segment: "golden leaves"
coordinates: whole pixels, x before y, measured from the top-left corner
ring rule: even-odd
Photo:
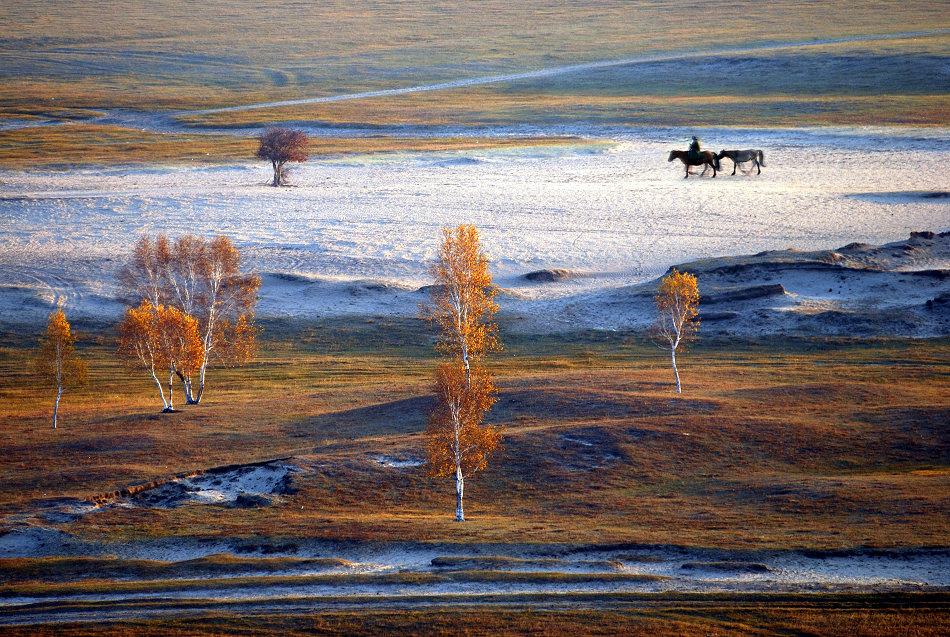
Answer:
[[[488,259],[481,250],[479,231],[473,226],[463,224],[454,229],[443,227],[443,241],[439,248],[438,259],[429,269],[434,281],[431,304],[423,308],[423,313],[440,328],[439,350],[452,358],[460,358],[467,361],[475,360],[492,351],[500,350],[501,346],[496,337],[497,326],[491,321],[499,307],[494,300],[496,292],[488,266]]]
[[[188,234],[171,241],[166,235],[159,235],[153,242],[145,235],[136,243],[129,259],[119,272],[119,279],[127,299],[133,302],[144,300],[156,307],[164,305],[175,308],[195,319],[203,350],[198,368],[179,368],[189,402],[198,402],[204,389],[205,371],[212,360],[227,366],[244,364],[254,353],[258,331],[253,322],[253,311],[261,281],[258,275],[241,273],[239,250],[228,237],[220,236],[207,240]],[[197,392],[193,393],[191,374],[199,371]],[[180,337],[187,340],[187,333]]]
[[[695,334],[699,325],[698,314],[699,294],[696,276],[686,272],[680,273],[674,268],[671,274],[662,279],[655,300],[658,316],[654,328],[654,333],[670,343],[674,348],[680,343],[691,339]]]
[[[79,358],[75,351],[75,337],[71,332],[71,327],[62,309],[58,308],[48,316],[47,328],[40,340],[40,346],[34,362],[34,370],[45,380],[62,389],[78,387],[86,385],[87,369],[86,362]]]
[[[162,305],[156,306],[145,300],[136,308],[128,307],[120,327],[120,355],[131,361],[138,360],[153,373],[160,371],[188,375],[199,369],[204,359],[203,344],[198,332],[197,320],[174,307]]]
[[[465,366],[456,360],[441,363],[436,372],[435,387],[438,399],[436,407],[431,414],[425,434],[426,456],[430,475],[441,476],[452,474],[459,468],[464,477],[486,467],[488,455],[500,446],[502,435],[500,428],[481,424],[488,409],[497,401],[495,386],[491,375],[477,365],[466,372]]]
[[[435,382],[437,404],[430,417],[425,434],[426,455],[430,474],[438,476],[454,473],[461,479],[485,467],[490,453],[499,447],[502,437],[500,428],[482,424],[486,413],[496,400],[496,390],[492,377],[480,364],[484,354],[502,348],[496,337],[497,327],[491,320],[498,309],[494,299],[496,293],[488,267],[488,259],[481,250],[479,233],[474,226],[461,225],[453,229],[445,227],[437,261],[429,268],[434,280],[431,302],[422,313],[441,329],[437,348],[447,359],[436,369]]]

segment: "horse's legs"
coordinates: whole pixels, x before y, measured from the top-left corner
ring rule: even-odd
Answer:
[[[712,166],[713,170],[713,178],[715,178],[717,174],[717,170],[714,162],[710,162],[709,165]]]
[[[734,164],[734,168],[732,173],[733,177],[736,173],[736,171],[738,163],[734,158],[733,160]]]
[[[761,173],[760,163],[759,163],[758,159],[755,159],[755,165],[757,169],[757,175],[760,175]]]

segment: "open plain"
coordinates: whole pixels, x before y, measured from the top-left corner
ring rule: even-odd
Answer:
[[[132,1],[120,12],[110,2],[26,2],[0,6],[0,600],[0,630],[7,634],[698,634],[943,635],[950,631],[950,302],[950,17],[936,2],[735,2],[715,7],[683,2],[417,2],[345,3]],[[212,368],[203,401],[164,415],[152,380],[117,361],[118,269],[141,234],[230,236],[248,268],[261,276],[258,353],[242,368]],[[434,328],[418,317],[442,226],[476,225],[499,289],[501,351],[490,360],[500,395],[487,420],[505,428],[504,447],[466,485],[466,523],[452,522],[453,483],[426,476],[421,437],[433,404]],[[647,339],[657,281],[672,266],[697,274],[701,295],[699,339],[679,357],[684,393],[676,394],[668,357]],[[65,393],[58,430],[49,427],[53,390],[38,384],[29,364],[46,317],[58,305],[67,313],[90,369],[89,386]],[[294,167],[289,188],[268,187],[270,166],[252,159],[261,127],[275,122],[301,128],[311,137],[311,160]],[[763,172],[724,159],[717,177],[666,160],[694,134],[707,149],[761,148]]]

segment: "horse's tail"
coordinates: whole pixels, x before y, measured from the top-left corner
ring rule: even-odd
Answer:
[[[758,160],[760,165],[764,167],[765,166],[766,166],[764,162],[764,154],[762,150],[757,150]]]

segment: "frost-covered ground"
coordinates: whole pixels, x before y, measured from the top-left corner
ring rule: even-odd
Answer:
[[[950,198],[935,195],[949,190],[950,136],[947,129],[700,130],[666,129],[613,130],[579,128],[535,131],[604,138],[613,143],[525,149],[376,155],[313,160],[294,169],[291,188],[267,187],[269,167],[262,162],[217,166],[160,166],[0,172],[0,323],[32,323],[43,319],[53,303],[62,303],[68,315],[111,320],[120,314],[113,273],[141,234],[227,234],[238,244],[246,264],[263,276],[259,316],[318,317],[351,313],[411,316],[424,296],[415,290],[429,282],[425,265],[433,258],[442,226],[469,223],[480,228],[496,281],[509,291],[502,305],[507,312],[557,310],[552,300],[605,291],[653,280],[672,265],[699,259],[785,249],[826,250],[854,242],[881,244],[906,239],[911,231],[950,231]],[[683,165],[666,161],[671,148],[684,148],[695,131],[708,149],[762,148],[766,164],[761,175],[732,173],[727,158],[718,178],[683,177]],[[557,268],[571,270],[571,279],[546,285],[523,279],[528,272]],[[950,269],[950,263],[940,257],[925,264],[928,269]]]

